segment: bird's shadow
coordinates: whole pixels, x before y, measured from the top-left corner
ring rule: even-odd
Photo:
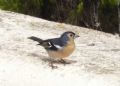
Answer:
[[[63,64],[63,65],[75,63],[77,61],[69,60],[56,60],[48,58],[42,58],[41,60],[45,62],[51,62],[55,64]]]
[[[30,53],[29,55],[33,57],[35,57],[35,59],[40,60],[41,60],[46,63],[48,63],[52,62],[54,64],[65,64],[63,65],[75,63],[77,62],[73,60],[67,60],[69,59],[64,60],[60,60],[52,59],[46,56],[41,55],[34,53]]]

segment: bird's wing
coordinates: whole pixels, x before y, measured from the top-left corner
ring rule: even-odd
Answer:
[[[32,36],[27,38],[29,38],[29,39],[39,42],[38,46],[39,45],[40,45],[44,47],[45,49],[50,50],[59,50],[63,49],[63,48],[60,38],[55,38],[51,39],[43,40],[37,37]]]
[[[64,48],[62,46],[58,45],[54,45],[58,50],[62,50]]]
[[[43,44],[44,43],[47,42],[49,46],[49,48],[47,49],[52,50],[59,50],[63,49],[63,48],[60,38],[56,38],[52,39],[44,40]]]

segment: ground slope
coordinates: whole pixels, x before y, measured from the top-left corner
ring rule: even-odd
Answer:
[[[47,21],[39,18],[31,17],[26,15],[15,13],[3,11],[0,10],[0,86],[120,86],[120,38],[114,35],[109,34],[80,27],[58,23]],[[73,54],[69,57],[69,59],[77,61],[76,63],[68,64],[70,65],[56,64],[58,68],[53,70],[48,66],[49,62],[44,59],[49,57],[48,56],[45,50],[41,47],[36,45],[37,43],[27,39],[27,37],[32,36],[36,36],[45,39],[49,38],[58,37],[65,31],[69,31],[67,30],[72,30],[80,34],[80,38],[76,39],[76,49]]]

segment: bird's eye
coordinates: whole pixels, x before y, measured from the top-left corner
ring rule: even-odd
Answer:
[[[74,35],[70,34],[71,37]]]

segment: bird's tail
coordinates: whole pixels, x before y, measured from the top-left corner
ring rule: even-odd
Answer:
[[[41,44],[43,40],[37,37],[31,36],[32,37],[28,37],[28,39],[32,39],[31,40],[39,42],[39,44]]]

